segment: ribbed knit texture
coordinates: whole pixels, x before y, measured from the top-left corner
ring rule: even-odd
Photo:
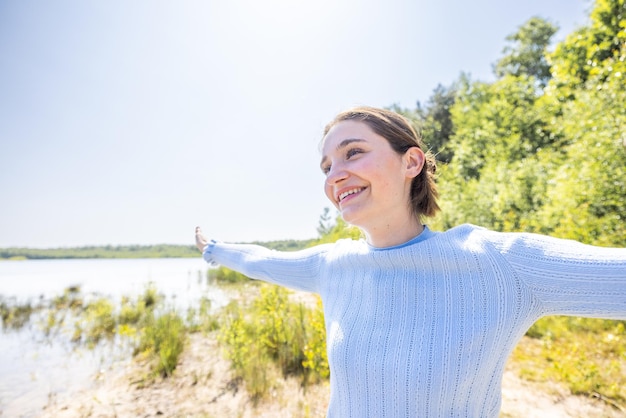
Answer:
[[[445,232],[433,232],[428,229],[410,242],[396,247],[377,249],[362,241],[343,240],[296,252],[278,252],[252,245],[212,243],[205,248],[204,259],[239,271],[251,277],[297,289],[320,293],[323,303],[326,323],[328,356],[331,372],[331,394],[328,417],[499,417],[501,384],[505,363],[514,346],[536,320],[545,315],[559,314],[619,319],[626,319],[626,249],[591,247],[576,242],[529,234],[492,232],[472,225],[464,225]]]

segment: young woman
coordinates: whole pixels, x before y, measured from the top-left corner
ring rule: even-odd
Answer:
[[[206,240],[198,227],[195,241],[208,262],[221,264],[250,277],[322,295],[327,333],[328,358],[331,372],[329,417],[499,417],[502,378],[505,363],[514,346],[536,320],[545,315],[569,315],[626,319],[626,249],[595,247],[535,234],[494,232],[472,225],[462,225],[444,232],[434,232],[421,222],[438,211],[434,179],[435,161],[424,152],[419,137],[405,118],[387,110],[362,107],[340,113],[324,130],[321,167],[326,176],[325,193],[347,222],[362,229],[365,240],[344,240],[296,252],[276,252],[258,246],[229,244]]]

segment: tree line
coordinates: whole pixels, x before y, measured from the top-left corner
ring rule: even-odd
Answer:
[[[0,260],[75,259],[114,258],[174,258],[199,257],[198,249],[193,245],[181,245],[159,244],[157,245],[114,245],[40,249],[34,248],[0,248]],[[287,239],[264,242],[258,241],[252,243],[263,245],[269,248],[284,251],[289,251],[301,249],[311,245],[316,240],[301,240]]]
[[[588,23],[572,32],[561,42],[551,48],[551,40],[559,27],[540,16],[531,18],[509,36],[501,57],[493,66],[495,80],[491,82],[472,80],[468,74],[462,74],[449,86],[438,85],[424,105],[418,101],[414,109],[392,107],[412,120],[419,129],[426,144],[437,157],[442,213],[431,225],[443,230],[467,221],[496,230],[537,232],[597,245],[626,246],[626,11],[624,0],[595,0]]]

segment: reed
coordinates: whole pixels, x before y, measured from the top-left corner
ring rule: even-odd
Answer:
[[[31,315],[39,309],[30,303],[13,304],[3,299],[0,299],[0,317],[3,330],[18,330],[25,326],[30,320]]]

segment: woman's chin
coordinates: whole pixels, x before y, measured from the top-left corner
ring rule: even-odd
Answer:
[[[346,208],[340,212],[341,216],[344,221],[352,226],[361,227],[360,222],[359,223],[360,218],[358,215],[357,211],[351,210],[351,208]]]

